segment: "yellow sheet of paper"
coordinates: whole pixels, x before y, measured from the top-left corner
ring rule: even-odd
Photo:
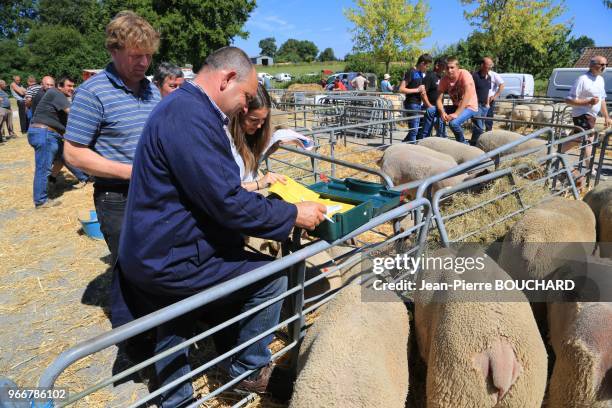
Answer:
[[[286,201],[295,204],[304,201],[312,201],[320,203],[328,207],[328,211],[327,215],[330,216],[336,213],[343,213],[355,207],[353,205],[328,199],[320,198],[319,194],[309,189],[301,184],[286,176],[286,184],[284,184],[277,182],[269,187],[269,192],[276,194]],[[337,207],[337,210],[329,212],[329,207]]]

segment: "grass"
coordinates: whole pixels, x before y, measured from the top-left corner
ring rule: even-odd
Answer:
[[[271,66],[256,66],[257,72],[265,72],[274,75],[278,73],[288,73],[293,76],[300,76],[311,73],[320,74],[322,70],[327,69],[334,72],[343,70],[345,66],[344,61],[333,61],[331,62],[318,62],[294,64],[290,63],[284,64],[275,64]]]

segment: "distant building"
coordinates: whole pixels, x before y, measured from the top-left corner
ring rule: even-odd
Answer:
[[[262,55],[260,55],[255,57],[251,57],[251,60],[253,64],[257,65],[270,66],[274,64],[273,62],[273,58],[268,56]]]
[[[574,66],[576,68],[588,68],[591,58],[597,55],[600,55],[606,58],[608,62],[612,61],[612,47],[608,46],[609,47],[586,47],[582,50],[582,54]]]

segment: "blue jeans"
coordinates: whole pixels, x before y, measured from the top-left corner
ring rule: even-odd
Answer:
[[[48,193],[47,188],[48,178],[51,173],[53,162],[57,156],[59,151],[59,145],[60,135],[47,129],[41,128],[30,128],[28,132],[28,142],[34,148],[35,156],[35,169],[33,185],[33,199],[36,206],[44,204],[48,199]]]
[[[437,109],[435,105],[426,109],[425,115],[423,119],[423,126],[422,126],[417,139],[422,139],[431,136],[432,129],[435,125],[436,131],[436,137],[446,137],[446,128],[445,124],[437,114]],[[429,124],[428,121],[428,115],[429,117]]]
[[[417,138],[417,134],[419,134],[419,128],[420,118],[416,117],[418,118],[408,120],[409,131],[403,141],[415,142]],[[405,106],[405,109],[414,110],[422,110],[422,104],[409,104]],[[416,113],[407,113],[408,116],[416,115]]]
[[[472,117],[476,115],[478,111],[473,111],[469,109],[464,109],[458,117],[450,121],[448,125],[455,137],[458,142],[465,143],[465,139],[461,125]],[[446,108],[447,114],[451,114],[455,112],[457,108],[455,106],[451,106]]]
[[[261,304],[272,298],[277,297],[287,289],[287,278],[285,274],[277,274],[253,284],[207,306],[196,313],[215,325]],[[279,322],[282,301],[279,301],[217,333],[213,338],[218,353],[222,354],[271,328]],[[274,338],[271,334],[229,357],[229,375],[234,378],[249,370],[261,368],[271,361],[271,353],[268,346]],[[186,316],[166,323],[157,328],[157,343],[155,349],[156,354],[177,345],[193,336],[194,316]],[[155,366],[160,387],[186,374],[191,370],[188,360],[188,348],[184,348],[156,362]],[[192,400],[193,389],[191,383],[188,379],[176,388],[162,394],[162,408],[187,406]],[[262,266],[270,261],[253,261],[253,267]]]
[[[485,128],[485,119],[472,119],[472,136],[470,141],[470,145],[475,146],[477,143],[478,139],[483,132],[484,134]],[[484,105],[479,104],[479,109],[475,116],[486,117],[490,108]]]
[[[494,118],[495,101],[492,101],[490,104],[488,111],[486,116],[490,118]],[[487,120],[486,119],[485,124],[486,131],[491,131],[493,126],[493,121],[491,120]]]

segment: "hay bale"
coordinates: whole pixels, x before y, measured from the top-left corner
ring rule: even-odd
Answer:
[[[514,107],[514,108],[511,115],[512,119],[516,120],[525,121],[531,121],[532,115],[530,107],[525,105],[518,105]]]
[[[390,100],[392,104],[392,109],[396,111],[403,109],[403,104],[405,97],[401,94],[381,94],[380,97],[387,100]],[[395,118],[403,116],[403,112],[394,112],[393,118]],[[399,122],[397,126],[407,126],[406,122]]]
[[[406,308],[397,296],[389,292],[385,294],[394,297],[385,301],[362,301],[362,286],[352,285],[342,290],[328,305],[308,331],[300,348],[298,374],[289,408],[346,406],[360,408],[382,406],[404,408],[408,391],[408,350],[409,320]]]
[[[435,137],[429,137],[420,141],[418,144],[425,147],[450,156],[459,164],[472,160],[484,154],[484,151],[476,147],[464,144],[447,138]]]
[[[511,227],[522,214],[518,214],[500,223],[498,220],[522,208],[521,202],[526,206],[531,206],[537,204],[545,197],[549,196],[550,192],[543,186],[531,184],[516,171],[512,175],[515,184],[511,183],[508,177],[499,178],[487,185],[485,189],[476,194],[469,192],[460,192],[453,195],[451,202],[442,207],[443,214],[451,214],[469,210],[470,211],[460,216],[445,221],[445,228],[450,239],[452,240],[472,231],[479,231],[463,241],[468,242],[475,242],[487,245],[493,242],[503,239]],[[514,188],[522,189],[516,194],[510,194],[500,199],[496,198]],[[514,161],[502,167],[515,165],[519,163],[533,163],[525,158]],[[435,230],[429,235],[432,241],[439,240],[439,231]],[[484,202],[489,202],[484,206],[471,211],[475,207]],[[536,167],[531,165],[529,171]],[[490,227],[482,228],[489,225]]]
[[[309,83],[311,84],[306,84],[294,83],[296,84],[291,84],[287,89],[288,92],[321,92],[323,91],[323,87],[319,84]]]
[[[478,140],[477,147],[486,152],[488,152],[498,148],[504,145],[524,138],[524,136],[518,133],[504,130],[492,130],[482,134]],[[541,139],[531,139],[505,152],[504,154],[510,154],[535,148],[542,148],[537,154],[545,154],[547,149],[543,149],[546,144],[546,141]]]

